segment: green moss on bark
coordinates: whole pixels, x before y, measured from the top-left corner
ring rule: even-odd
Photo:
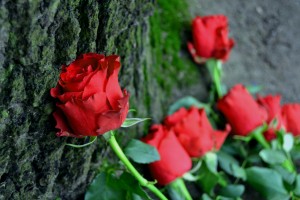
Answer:
[[[182,42],[182,35],[188,22],[187,7],[181,1],[177,0],[168,5],[162,0],[158,0],[158,5],[154,5],[152,0],[141,1],[119,0],[96,1],[92,0],[55,0],[51,1],[39,0],[34,1],[20,0],[13,1],[3,0],[0,4],[0,40],[0,140],[0,163],[0,199],[53,199],[57,197],[64,199],[76,199],[80,198],[93,178],[104,157],[108,156],[106,144],[102,142],[83,149],[76,149],[65,146],[65,143],[84,143],[84,140],[68,138],[56,138],[55,133],[55,123],[51,114],[55,107],[54,100],[50,97],[49,90],[56,85],[62,64],[68,64],[82,53],[91,52],[120,55],[122,66],[120,74],[120,84],[130,92],[131,96],[130,101],[131,107],[137,109],[136,113],[129,116],[151,117],[154,121],[142,124],[136,128],[125,130],[122,144],[132,137],[140,137],[147,132],[149,123],[159,122],[163,117],[169,104],[179,95],[183,95],[188,91],[182,87],[196,85],[198,77],[196,67],[191,65],[185,52],[185,42]],[[169,16],[175,14],[180,25],[174,22]],[[186,76],[195,80],[187,81]],[[197,88],[197,94],[203,88]]]

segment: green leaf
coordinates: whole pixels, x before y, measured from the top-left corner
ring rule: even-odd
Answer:
[[[183,180],[184,179],[178,178],[177,178],[169,184],[167,186],[168,193],[172,200],[176,200],[191,199],[191,197],[189,193],[189,191],[187,191],[187,189]]]
[[[258,93],[259,92],[263,89],[263,86],[257,85],[247,85],[246,88],[247,89],[249,93],[254,94]]]
[[[207,194],[203,194],[201,198],[201,200],[212,200],[212,198]]]
[[[202,103],[198,101],[198,100],[191,96],[187,96],[178,100],[170,106],[168,111],[168,115],[170,115],[174,113],[178,110],[183,107],[187,108],[191,108],[189,107],[194,106],[198,108],[203,108],[205,109],[207,116],[210,113],[211,109],[208,104]]]
[[[278,150],[270,149],[263,149],[259,154],[263,161],[267,163],[272,165],[277,164],[281,164],[287,159],[285,155],[282,151]]]
[[[78,145],[67,143],[66,146],[70,146],[74,148],[82,148],[90,145],[96,141],[97,140],[97,136],[91,136],[89,142],[82,145]]]
[[[296,183],[295,187],[293,191],[296,196],[300,197],[300,174],[298,174],[296,178]]]
[[[294,138],[292,134],[285,134],[283,140],[283,148],[286,152],[290,152],[292,149],[294,145]]]
[[[85,194],[85,200],[97,200],[101,199],[110,200],[122,199],[126,196],[126,192],[121,186],[120,188],[120,183],[117,178],[116,178],[111,175],[104,172],[99,174],[98,174],[91,184],[88,188]]]
[[[130,127],[144,121],[152,119],[150,118],[126,118],[126,119],[121,126],[121,127],[125,128]]]
[[[151,199],[148,195],[141,187],[137,180],[130,174],[126,172],[125,172],[120,176],[119,180],[122,186],[127,192],[138,195],[139,196],[144,200],[151,200]]]
[[[209,195],[213,194],[213,189],[217,184],[219,180],[219,175],[215,173],[212,173],[207,166],[205,162],[201,165],[201,167],[199,171],[199,175],[198,173],[199,178],[198,182],[200,185],[202,190],[206,193],[211,194]]]
[[[259,167],[253,167],[246,169],[247,177],[247,182],[262,195],[265,199],[270,200],[287,200],[290,198],[289,194],[285,188],[283,184],[283,182],[282,178],[279,173],[272,169],[265,168]]]
[[[290,185],[292,185],[294,182],[297,174],[289,171],[282,166],[278,165],[272,166],[273,170],[274,169],[280,174],[284,181]]]
[[[233,176],[237,178],[242,178],[240,179],[246,180],[246,174],[245,170],[241,167],[239,166],[239,162],[233,157],[225,152],[219,151],[217,155],[218,155],[218,159],[220,166],[224,171]]]
[[[199,176],[195,176],[191,173],[187,172],[182,176],[183,179],[191,182],[197,181],[200,177]]]
[[[146,164],[156,161],[160,160],[160,156],[156,148],[152,146],[135,139],[132,139],[124,150],[125,154],[135,162],[137,163]]]
[[[212,152],[209,152],[205,154],[204,159],[209,170],[213,173],[217,173],[217,162],[218,164],[217,156],[216,154]]]
[[[228,197],[234,198],[239,197],[244,193],[245,189],[244,185],[243,185],[237,184],[239,185],[229,185],[226,187],[221,188],[219,192],[219,194],[223,196]]]
[[[130,109],[129,108],[128,113],[131,112],[136,112],[136,110],[134,109]]]

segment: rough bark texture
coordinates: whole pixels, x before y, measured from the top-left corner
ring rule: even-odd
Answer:
[[[165,113],[169,104],[176,98],[188,94],[204,97],[206,92],[204,84],[200,82],[199,73],[189,59],[187,54],[179,50],[186,45],[181,42],[182,32],[188,27],[189,17],[185,3],[179,0],[174,1],[171,5],[162,0],[156,5],[152,0],[98,0],[1,0],[0,5],[0,140],[0,199],[55,199],[59,197],[63,199],[81,199],[88,185],[93,178],[103,159],[109,155],[104,141],[99,145],[95,144],[82,149],[76,149],[66,146],[65,143],[80,143],[85,141],[80,140],[55,137],[55,123],[51,114],[54,108],[54,101],[49,94],[50,88],[56,85],[62,64],[69,63],[82,53],[91,52],[120,55],[122,63],[120,78],[121,85],[131,92],[131,107],[138,109],[137,115],[141,117],[152,117],[157,123]],[[136,129],[130,129],[130,137],[143,135],[148,128],[145,124]],[[172,21],[174,13],[177,20],[177,28],[173,31]],[[162,10],[170,13],[166,16]]]

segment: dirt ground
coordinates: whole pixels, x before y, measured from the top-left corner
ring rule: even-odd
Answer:
[[[248,85],[261,85],[264,87],[263,94],[282,94],[282,102],[300,102],[300,17],[300,0],[253,0],[249,1],[233,0],[190,0],[190,9],[193,15],[225,14],[229,17],[230,27],[230,35],[236,40],[236,45],[232,52],[230,59],[224,66],[225,76],[224,81],[230,87],[237,83],[242,83]]]

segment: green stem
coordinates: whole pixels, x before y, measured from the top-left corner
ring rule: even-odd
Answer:
[[[214,82],[216,89],[217,95],[219,99],[222,98],[223,94],[222,95],[221,80],[221,74],[219,72],[220,68],[221,70],[222,64],[221,66],[221,61],[217,61],[215,66],[214,69]]]
[[[288,159],[281,165],[290,172],[294,173],[295,171],[296,173],[296,169],[294,164],[289,153],[287,155]]]
[[[222,62],[219,60],[211,59],[207,61],[207,66],[210,73],[211,78],[213,81],[216,91],[218,98],[218,99],[222,98],[223,94],[221,85],[222,73]]]
[[[263,132],[266,130],[267,126],[265,125],[263,125],[254,130],[251,134],[253,134],[253,137],[266,149],[270,149],[271,147],[270,145],[265,138],[263,134]]]
[[[120,147],[115,137],[113,132],[111,130],[111,134],[109,140],[108,138],[108,142],[115,153],[127,168],[131,173],[138,181],[140,184],[141,185],[147,188],[160,198],[162,200],[167,200],[167,198],[162,194],[160,190],[155,187],[152,183],[148,181],[144,178],[142,176],[135,168],[128,159]]]
[[[173,191],[179,192],[179,195],[184,197],[185,199],[186,200],[192,200],[192,198],[188,190],[187,189],[185,184],[182,178],[177,178],[176,180],[170,183],[169,187],[173,188],[175,190]]]

